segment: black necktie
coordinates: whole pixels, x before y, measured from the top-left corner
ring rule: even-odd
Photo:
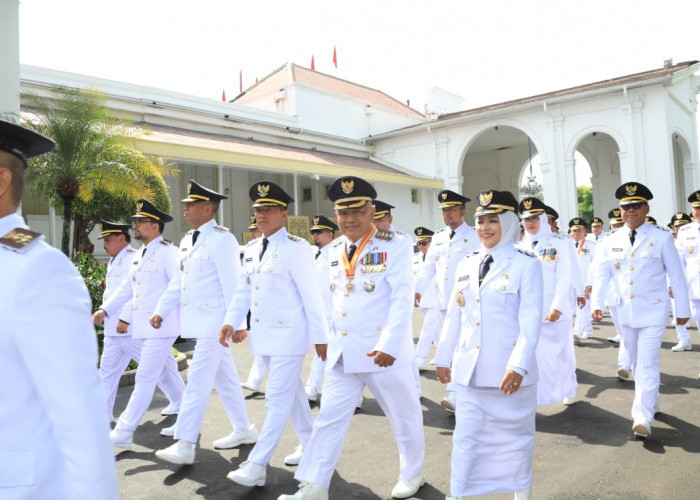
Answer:
[[[487,274],[490,268],[490,266],[493,261],[491,254],[487,254],[481,263],[479,273],[479,285],[481,286],[483,280]]]
[[[538,240],[536,240],[532,242],[532,248],[534,249],[536,246],[538,242]]]
[[[629,237],[631,245],[634,245],[636,233],[636,230],[634,229],[630,232],[630,236]]]
[[[348,254],[348,261],[351,261],[357,248],[355,244],[351,244],[348,249],[347,256]]]
[[[192,246],[194,246],[195,245],[197,240],[200,233],[200,231],[199,230],[195,230],[192,235]]]
[[[423,263],[425,260],[426,256],[425,252],[422,256]]]
[[[452,230],[449,237],[450,237],[450,240],[454,237],[455,233],[455,232],[456,231]]]
[[[267,248],[268,243],[268,239],[263,237],[261,250],[260,252],[259,259],[262,260],[263,255],[264,255]]]
[[[144,257],[147,249],[148,248],[144,247],[142,253],[142,258]]]
[[[576,248],[578,249],[580,245],[580,243],[582,242],[578,241],[576,243]]]

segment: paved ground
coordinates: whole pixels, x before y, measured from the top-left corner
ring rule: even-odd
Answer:
[[[619,382],[614,378],[617,348],[606,340],[613,332],[611,324],[605,321],[594,333],[594,337],[576,348],[578,364],[579,400],[574,406],[552,405],[538,409],[533,494],[534,499],[700,499],[700,345],[697,329],[690,329],[695,351],[678,353],[671,352],[670,347],[675,344],[675,331],[667,328],[661,356],[661,412],[653,426],[653,437],[645,441],[636,440],[631,433],[630,407],[633,395],[633,382]],[[167,403],[159,391],[152,405],[136,435],[133,451],[115,451],[122,496],[126,499],[181,499],[197,497],[213,499],[276,499],[279,494],[295,492],[297,484],[293,478],[294,468],[283,465],[283,457],[292,451],[297,443],[289,424],[268,469],[267,484],[264,488],[246,488],[226,480],[226,474],[246,458],[252,446],[220,451],[213,450],[212,441],[229,433],[230,427],[217,395],[213,394],[206,414],[195,465],[178,467],[156,460],[153,451],[170,445],[173,440],[158,435],[160,428],[171,425],[175,417],[160,417],[160,410]],[[398,475],[398,458],[391,430],[372,396],[367,391],[363,409],[354,416],[340,462],[331,484],[330,496],[334,499],[387,499]],[[449,490],[449,463],[454,419],[439,406],[444,390],[432,371],[422,373],[423,395],[422,402],[427,448],[425,470],[427,482],[415,498],[442,500]],[[251,420],[260,427],[264,417],[264,395],[248,395],[247,402]],[[233,348],[240,375],[245,378],[252,359],[245,344]],[[125,406],[133,387],[125,387],[119,390],[115,411],[117,415]],[[512,494],[484,497],[492,499],[511,499]],[[186,352],[192,345],[180,344],[177,348]]]

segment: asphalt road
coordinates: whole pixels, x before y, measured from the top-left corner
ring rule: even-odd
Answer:
[[[676,342],[674,328],[667,328],[661,355],[660,413],[652,426],[652,437],[644,441],[632,436],[630,410],[634,389],[633,381],[620,382],[615,379],[617,348],[606,339],[614,334],[609,320],[596,327],[593,338],[576,347],[579,387],[577,403],[568,407],[558,404],[539,408],[536,421],[537,433],[534,462],[533,499],[699,499],[700,495],[700,345],[697,329],[690,328],[695,351],[676,353],[669,350]],[[281,493],[293,493],[298,488],[293,476],[295,468],[283,465],[283,456],[292,452],[297,442],[289,423],[269,466],[266,486],[262,488],[245,488],[226,479],[226,474],[245,460],[252,446],[229,450],[213,450],[213,439],[227,435],[232,430],[217,395],[213,393],[206,413],[195,464],[188,466],[175,466],[158,460],[153,452],[172,443],[172,439],[159,436],[159,430],[174,423],[175,417],[161,417],[160,410],[168,403],[157,389],[153,403],[136,433],[134,449],[130,451],[115,450],[121,494],[124,499],[181,499],[198,497],[213,499],[276,499]],[[354,416],[340,461],[330,486],[330,499],[388,499],[398,476],[398,455],[389,425],[371,394],[366,390],[363,408]],[[449,465],[454,419],[438,404],[445,392],[432,371],[422,373],[422,405],[427,449],[424,469],[427,482],[414,498],[442,500],[449,491]],[[264,418],[264,395],[246,393],[249,416],[259,429]],[[234,346],[233,351],[241,378],[245,381],[252,359],[245,344]],[[123,410],[133,387],[122,387],[118,394],[115,411],[117,415]],[[512,493],[482,497],[493,499],[512,499]],[[176,345],[184,353],[193,347],[190,343]],[[414,326],[419,327],[420,314],[416,314]],[[308,357],[303,374],[305,378],[310,362]],[[313,405],[314,416],[318,413],[318,405]]]

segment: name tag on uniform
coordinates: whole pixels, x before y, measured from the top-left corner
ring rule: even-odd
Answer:
[[[621,248],[613,248],[612,250],[615,252],[621,252],[624,250]]]
[[[251,257],[249,257],[245,259],[245,262],[252,262],[253,258]]]
[[[338,261],[336,260],[337,261],[332,261],[331,263],[331,267],[336,266],[338,265]]]
[[[688,240],[693,240],[697,238],[694,236],[690,237],[685,238]]]
[[[469,279],[469,275],[464,275],[466,276],[462,276],[458,278],[458,282],[461,282]]]
[[[188,250],[188,248],[181,248],[181,252],[182,250],[183,252]]]
[[[438,241],[440,242],[436,242],[435,245],[441,245],[445,242],[443,241]]]

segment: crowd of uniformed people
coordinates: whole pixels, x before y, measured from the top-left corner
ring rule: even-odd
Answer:
[[[336,213],[314,216],[310,231],[314,246],[286,231],[285,221],[292,198],[280,186],[268,181],[255,182],[248,191],[252,204],[251,241],[241,249],[232,232],[216,223],[215,215],[225,196],[191,180],[183,203],[185,220],[191,227],[177,246],[161,237],[172,217],[145,199],[138,201],[130,224],[102,221],[100,237],[110,258],[103,301],[91,319],[105,328],[105,343],[97,376],[88,296],[70,262],[27,228],[15,212],[20,201],[27,158],[51,150],[51,141],[11,123],[0,121],[0,272],[8,284],[1,305],[8,319],[0,328],[0,348],[11,356],[4,367],[22,382],[0,390],[5,410],[0,411],[2,450],[13,454],[13,466],[0,454],[0,487],[13,488],[19,498],[115,498],[118,494],[112,446],[128,450],[158,385],[170,402],[161,414],[178,416],[174,424],[159,431],[175,440],[155,456],[174,465],[195,463],[198,438],[212,388],[216,388],[232,430],[212,443],[218,450],[253,444],[246,460],[226,477],[243,486],[264,487],[268,465],[289,420],[299,441],[295,449],[285,451],[284,464],[297,466],[298,491],[280,499],[326,499],[352,417],[368,388],[390,422],[399,453],[399,479],[391,491],[392,498],[412,498],[425,483],[423,464],[426,447],[422,421],[420,372],[434,368],[447,389],[440,405],[455,416],[448,499],[512,491],[518,500],[530,499],[537,405],[575,404],[577,396],[575,345],[592,337],[593,323],[609,311],[620,347],[615,375],[621,380],[635,379],[631,432],[640,439],[650,438],[659,395],[659,350],[671,309],[677,329],[676,352],[692,350],[687,325],[689,318],[700,319],[700,190],[689,195],[692,214],[675,213],[666,231],[648,214],[652,192],[639,182],[626,182],[614,192],[620,204],[608,213],[611,232],[605,233],[602,218],[569,220],[567,235],[560,234],[557,211],[534,196],[518,200],[509,191],[483,190],[475,201],[447,189],[436,196],[445,226],[435,231],[418,225],[414,238],[394,230],[392,209],[366,180],[352,176],[339,177],[327,190]],[[64,337],[58,345],[71,344],[65,358],[76,360],[70,374],[56,366],[36,334],[49,330]],[[124,410],[115,421],[113,411],[119,377],[131,359],[138,361],[134,389]],[[185,385],[172,356],[172,346],[178,336],[196,339]],[[258,391],[265,376],[265,417],[259,428],[249,418],[242,389]],[[230,347],[247,339],[255,359],[248,378],[242,383]],[[18,440],[28,407],[38,408],[28,425],[37,441]],[[414,345],[412,321],[416,307],[422,312],[422,328]],[[28,318],[11,313],[32,303],[42,307]],[[306,381],[302,381],[302,367],[310,350],[314,358]],[[321,394],[320,412],[314,420],[309,404]],[[130,230],[142,246],[132,247]]]

